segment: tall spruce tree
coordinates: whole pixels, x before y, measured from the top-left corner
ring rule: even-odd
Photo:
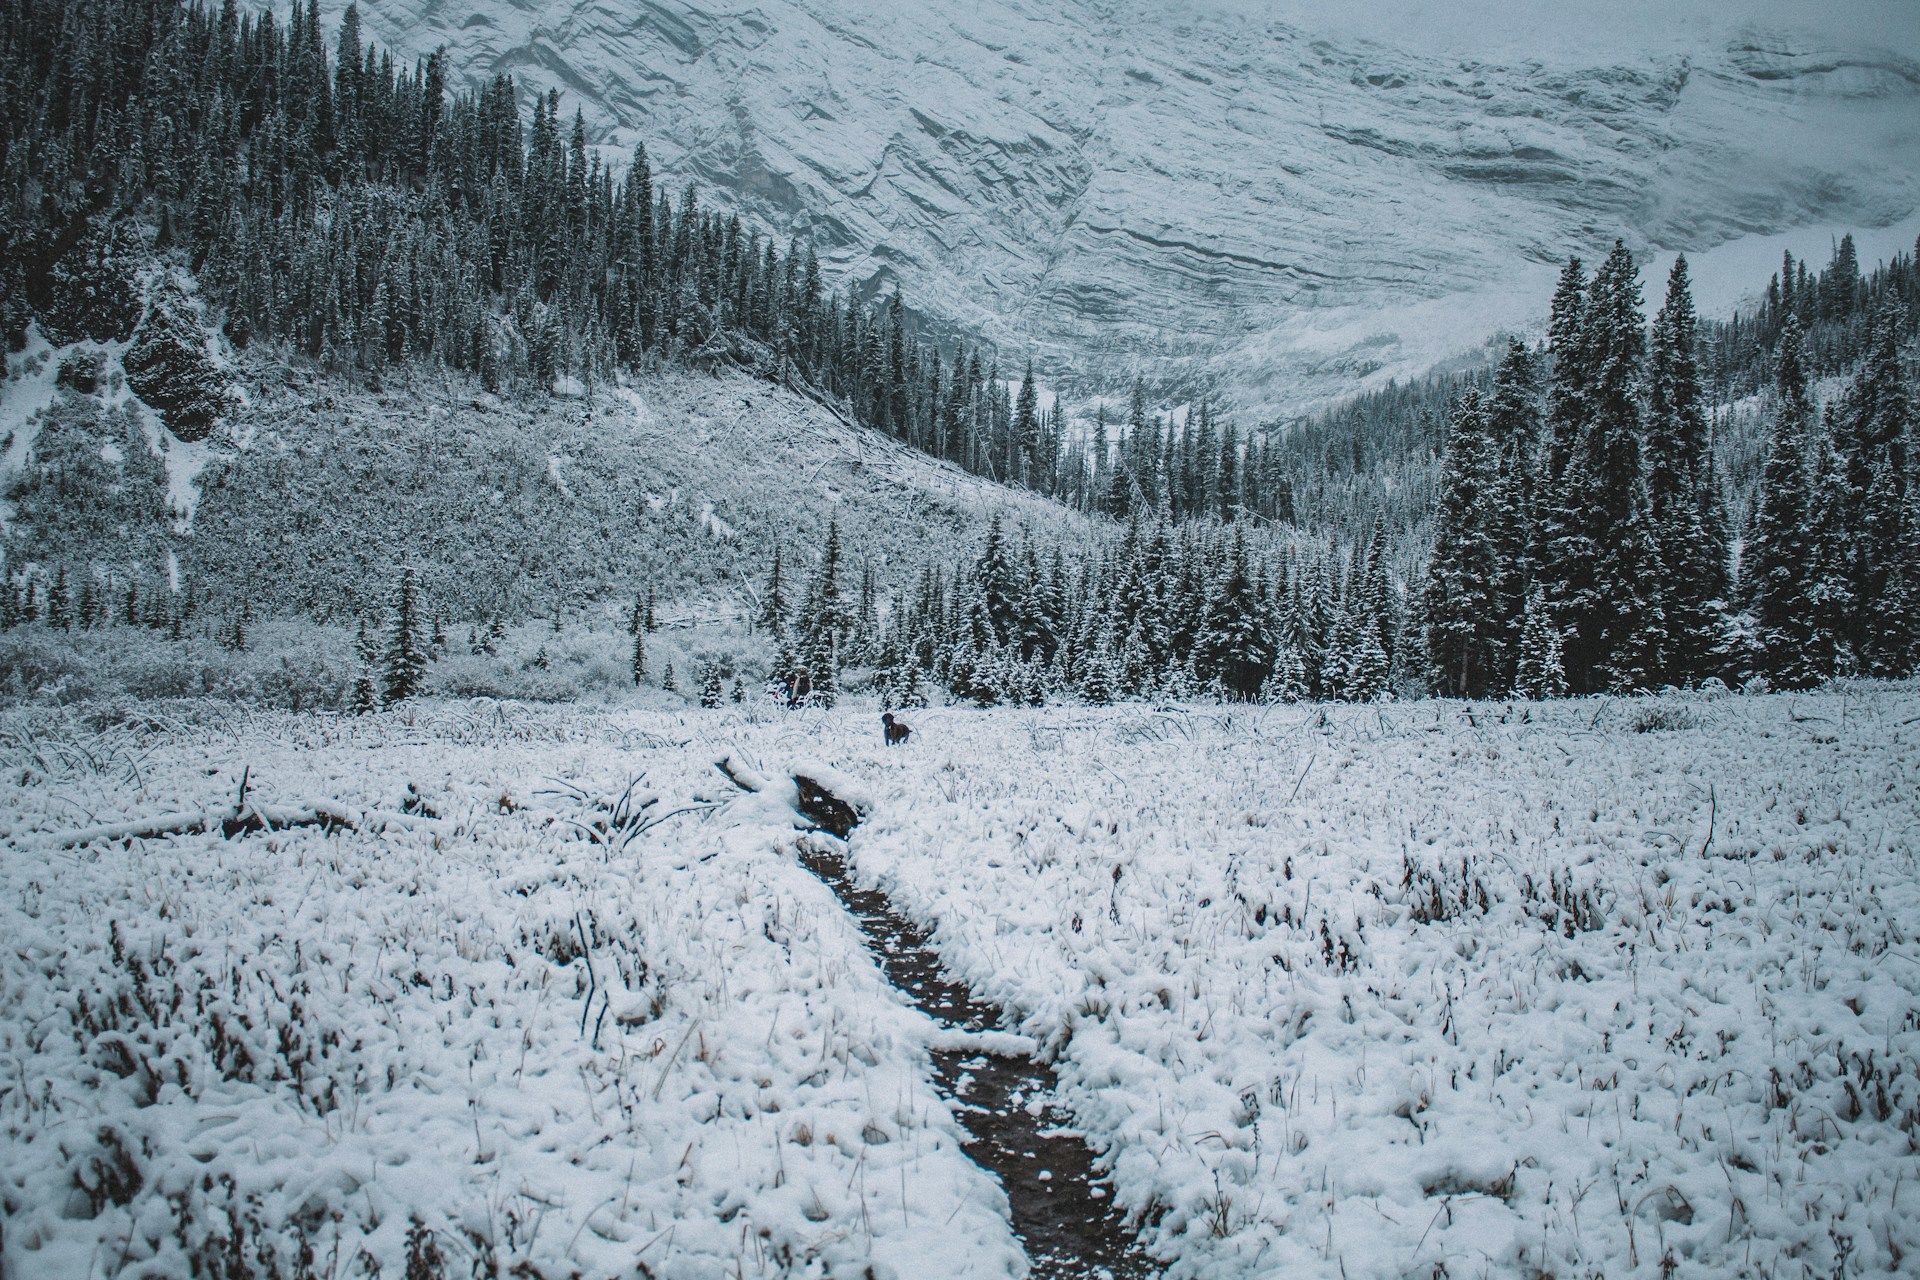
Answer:
[[[1910,386],[1901,366],[1900,351],[1905,315],[1897,298],[1888,297],[1872,315],[1869,352],[1843,398],[1841,415],[1845,431],[1835,445],[1845,468],[1837,483],[1847,520],[1849,616],[1846,638],[1869,673],[1894,675],[1900,666],[1898,655],[1906,642],[1888,607],[1889,584],[1900,562],[1899,549],[1909,492],[1915,483],[1909,469],[1915,416]]]
[[[1578,257],[1565,263],[1552,299],[1548,332],[1549,375],[1545,480],[1534,501],[1535,581],[1564,641],[1578,629],[1589,628],[1598,598],[1595,571],[1598,549],[1588,514],[1593,502],[1588,440],[1592,395],[1592,370],[1586,357],[1588,314],[1585,277]],[[1565,654],[1576,687],[1584,691],[1589,677],[1590,649],[1582,645],[1575,654]]]
[[[1529,597],[1520,638],[1513,691],[1519,697],[1536,700],[1563,697],[1567,692],[1567,683],[1562,663],[1559,631],[1541,593],[1536,591]]]
[[[1808,497],[1804,581],[1803,588],[1808,607],[1806,660],[1808,673],[1818,679],[1849,674],[1855,669],[1853,585],[1850,573],[1853,544],[1852,523],[1838,413],[1831,403],[1825,409],[1808,464]]]
[[[424,644],[417,570],[409,564],[402,571],[393,593],[383,676],[383,700],[390,705],[414,696],[423,688],[428,659]]]
[[[1472,388],[1460,395],[1449,422],[1435,520],[1435,539],[1424,591],[1426,643],[1437,690],[1446,695],[1478,699],[1502,691],[1493,687],[1506,660],[1500,647],[1503,625],[1497,603],[1505,576],[1498,559],[1491,510],[1497,499],[1498,461],[1487,431],[1483,400]]]
[[[1511,339],[1496,373],[1485,407],[1488,456],[1487,490],[1483,500],[1485,532],[1491,564],[1489,639],[1499,654],[1499,669],[1490,676],[1490,686],[1497,690],[1509,684],[1526,602],[1535,573],[1534,558],[1536,490],[1541,462],[1538,388],[1532,357],[1521,343]]]
[[[1717,494],[1710,490],[1709,439],[1697,349],[1697,328],[1686,258],[1679,256],[1669,274],[1666,296],[1652,326],[1649,357],[1646,462],[1650,514],[1664,578],[1656,594],[1664,601],[1668,646],[1664,675],[1677,684],[1694,685],[1719,670],[1725,619],[1727,549],[1715,535]]]
[[[60,630],[71,630],[74,623],[73,610],[68,570],[64,562],[57,566],[48,594],[46,616],[49,627]]]
[[[1753,612],[1761,671],[1777,688],[1804,688],[1822,678],[1813,650],[1811,631],[1815,612],[1807,596],[1807,573],[1811,562],[1809,448],[1813,409],[1805,367],[1799,322],[1790,315],[1782,328],[1776,358],[1776,405],[1750,538],[1742,568],[1743,587]]]
[[[832,707],[837,699],[841,647],[848,630],[849,619],[839,580],[842,545],[837,519],[832,519],[816,573],[806,600],[801,632],[795,654],[796,668],[800,678],[798,697],[817,706]]]
[[[1645,341],[1638,270],[1626,246],[1618,240],[1589,286],[1581,359],[1587,365],[1589,501],[1583,515],[1591,544],[1597,548],[1592,608],[1574,617],[1569,647],[1588,683],[1574,683],[1575,690],[1645,688],[1665,679],[1665,568],[1661,561],[1642,455],[1642,384]]]
[[[1263,612],[1255,590],[1244,533],[1236,529],[1228,553],[1226,570],[1209,597],[1207,610],[1198,630],[1193,653],[1194,674],[1204,684],[1218,685],[1224,696],[1241,701],[1255,698],[1270,671],[1273,658],[1272,644],[1263,624]]]

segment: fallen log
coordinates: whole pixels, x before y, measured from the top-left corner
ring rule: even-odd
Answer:
[[[741,791],[750,794],[763,791],[768,782],[758,772],[738,763],[731,757],[723,757],[713,762],[713,767],[732,785]]]
[[[849,837],[860,820],[860,815],[853,805],[842,799],[808,776],[795,773],[794,780],[797,790],[797,809],[818,829],[826,831],[843,840]]]
[[[837,795],[821,782],[803,773],[795,772],[790,775],[795,788],[794,807],[816,829],[846,840],[861,820],[860,810],[853,804]],[[750,794],[765,792],[772,784],[770,779],[728,757],[714,761],[713,766],[728,782],[741,791]]]
[[[248,803],[235,808],[156,815],[56,833],[49,842],[56,848],[73,848],[98,842],[115,843],[217,832],[226,840],[253,833],[315,827],[329,833],[339,831],[382,830],[393,825],[408,829],[433,820],[411,815],[372,810],[357,813],[332,801],[310,801],[296,805],[264,805]]]

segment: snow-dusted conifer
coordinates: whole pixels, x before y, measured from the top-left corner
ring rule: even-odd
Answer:
[[[1520,638],[1513,693],[1522,698],[1543,699],[1563,697],[1567,692],[1567,683],[1562,663],[1559,632],[1540,592],[1536,591],[1529,598]]]
[[[423,687],[428,659],[423,644],[419,599],[417,570],[409,564],[403,570],[393,593],[391,619],[388,630],[382,692],[383,700],[390,705],[416,695]]]
[[[1487,487],[1498,478],[1497,463],[1486,439],[1483,403],[1478,391],[1469,389],[1457,401],[1449,424],[1435,522],[1435,540],[1424,590],[1426,646],[1440,690],[1455,697],[1483,697],[1498,678],[1504,659],[1499,647],[1501,573],[1489,519],[1493,503]]]
[[[1695,345],[1697,329],[1686,259],[1681,255],[1670,270],[1665,298],[1652,326],[1647,369],[1646,472],[1655,537],[1664,574],[1658,594],[1663,601],[1668,633],[1665,677],[1673,683],[1693,686],[1718,668],[1718,649],[1725,629],[1724,606],[1727,590],[1724,530],[1717,518],[1718,493],[1713,489],[1704,395]]]
[[[350,691],[349,710],[356,715],[369,714],[377,710],[380,704],[379,692],[373,669],[370,665],[363,662],[356,665],[355,678]]]
[[[1813,417],[1798,322],[1789,316],[1783,327],[1776,355],[1776,406],[1745,563],[1744,581],[1753,613],[1764,675],[1777,687],[1804,688],[1820,679],[1811,654],[1812,609],[1807,597],[1806,573],[1811,559],[1808,441]]]
[[[775,544],[767,582],[754,622],[755,627],[768,634],[777,636],[784,633],[788,609],[783,568],[783,555],[781,547]]]
[[[1244,533],[1236,528],[1225,574],[1211,593],[1194,641],[1193,660],[1195,677],[1203,684],[1217,683],[1226,697],[1245,700],[1256,696],[1272,664],[1272,646],[1263,624],[1263,610],[1254,589]]]
[[[61,630],[70,630],[73,625],[73,610],[67,566],[63,563],[57,566],[48,594],[46,610],[46,619],[49,627]]]

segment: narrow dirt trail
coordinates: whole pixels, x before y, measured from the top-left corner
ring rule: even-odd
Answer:
[[[1161,1269],[1145,1254],[1093,1171],[1091,1150],[1070,1130],[1071,1118],[1053,1103],[1058,1082],[1051,1064],[1029,1058],[935,1050],[936,1085],[953,1103],[961,1122],[973,1139],[968,1154],[999,1178],[1008,1195],[1014,1228],[1032,1264],[1032,1280],[1151,1280]],[[856,886],[840,851],[820,841],[802,845],[801,862],[830,887],[857,922],[883,971],[920,1009],[949,1027],[965,1030],[996,1030],[1000,1012],[943,973],[925,932],[893,910],[884,894]]]

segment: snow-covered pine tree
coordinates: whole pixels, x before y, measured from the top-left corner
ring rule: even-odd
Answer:
[[[1116,695],[1112,658],[1104,645],[1093,649],[1082,657],[1077,688],[1080,698],[1088,704],[1097,706],[1111,703]]]
[[[1303,568],[1294,613],[1296,628],[1294,640],[1302,659],[1311,696],[1316,697],[1323,695],[1322,666],[1337,618],[1334,596],[1333,570],[1324,557],[1314,557]]]
[[[1470,388],[1457,399],[1449,424],[1435,515],[1435,538],[1424,589],[1426,645],[1438,689],[1446,695],[1471,698],[1486,697],[1505,661],[1498,647],[1500,624],[1496,600],[1502,576],[1489,526],[1489,481],[1497,477],[1497,462],[1487,440],[1483,401],[1478,391]]]
[[[857,601],[850,615],[850,625],[846,643],[847,652],[842,659],[846,665],[853,666],[872,661],[880,642],[876,583],[871,561],[862,560]]]
[[[1658,594],[1663,600],[1668,633],[1667,679],[1684,686],[1695,685],[1719,669],[1718,651],[1725,629],[1728,548],[1714,536],[1716,493],[1710,489],[1709,439],[1696,345],[1697,326],[1686,259],[1680,255],[1670,271],[1665,298],[1652,326],[1649,348],[1646,467],[1652,517],[1664,578]]]
[[[1909,676],[1920,672],[1920,485],[1910,486],[1878,619],[1881,648],[1877,652],[1888,673],[1895,676]]]
[[[1546,474],[1534,497],[1534,584],[1542,589],[1546,603],[1563,629],[1587,625],[1596,605],[1594,563],[1597,552],[1587,515],[1592,499],[1590,469],[1587,461],[1592,392],[1591,368],[1585,357],[1588,302],[1582,264],[1576,256],[1564,265],[1552,300],[1548,329],[1548,353],[1551,361],[1546,422]],[[1585,689],[1585,649],[1579,655],[1578,686]]]
[[[1359,599],[1365,617],[1374,630],[1377,643],[1390,668],[1398,636],[1396,599],[1387,564],[1388,549],[1386,527],[1383,518],[1376,516],[1363,563]]]
[[[700,689],[699,698],[700,704],[703,708],[716,709],[722,705],[724,688],[722,676],[718,664],[708,663],[705,667]]]
[[[1594,610],[1575,620],[1569,650],[1577,643],[1594,688],[1652,687],[1665,680],[1665,573],[1659,555],[1641,445],[1643,364],[1646,342],[1637,265],[1621,241],[1617,241],[1589,287],[1582,357],[1588,366],[1590,502],[1583,516],[1596,550]]]
[[[1272,665],[1273,645],[1264,628],[1264,611],[1254,589],[1244,532],[1236,527],[1227,559],[1227,569],[1209,596],[1206,610],[1193,647],[1194,675],[1201,684],[1217,683],[1226,697],[1239,700],[1255,699]]]
[[[1491,474],[1487,499],[1487,536],[1493,561],[1492,605],[1496,609],[1490,634],[1501,655],[1501,669],[1491,683],[1502,688],[1510,681],[1512,660],[1521,627],[1524,603],[1534,575],[1536,501],[1541,467],[1539,391],[1533,357],[1518,339],[1511,339],[1495,375],[1485,407],[1487,441]],[[1382,645],[1391,657],[1391,643]],[[1376,541],[1383,535],[1377,527]]]
[[[357,664],[353,683],[349,692],[349,711],[356,715],[370,714],[378,709],[380,704],[378,685],[372,668],[363,664]]]
[[[1847,516],[1848,570],[1851,607],[1847,638],[1867,672],[1893,675],[1906,640],[1897,626],[1889,626],[1888,583],[1899,562],[1897,552],[1910,490],[1914,485],[1910,454],[1916,420],[1912,393],[1899,357],[1906,319],[1898,297],[1889,295],[1872,315],[1868,354],[1844,396],[1841,415],[1845,431],[1839,448],[1845,465],[1843,498]]]
[[[94,575],[90,572],[82,575],[75,613],[78,628],[82,630],[92,629],[96,624],[99,607],[98,588]]]
[[[970,622],[974,629],[972,639],[977,647],[1004,643],[1018,637],[1021,599],[1023,588],[1015,557],[1003,528],[1000,515],[997,511],[991,519],[982,551],[971,576],[975,607],[970,613]]]
[[[1390,689],[1411,696],[1426,696],[1433,691],[1433,667],[1425,646],[1426,633],[1423,591],[1410,591],[1400,618],[1390,661],[1388,681]],[[1423,569],[1412,574],[1414,581],[1424,581],[1425,574]]]
[[[1606,591],[1610,612],[1603,616],[1600,629],[1602,661],[1597,672],[1605,689],[1620,694],[1658,688],[1664,681],[1669,642],[1662,590],[1665,580],[1645,478],[1636,481],[1631,492],[1628,510],[1608,550],[1609,575]]]
[[[900,678],[893,694],[893,704],[903,710],[912,710],[927,703],[927,686],[919,665],[909,653],[905,665],[900,668]]]
[[[1806,591],[1811,554],[1808,447],[1813,411],[1803,359],[1801,332],[1798,321],[1790,315],[1782,327],[1776,355],[1776,407],[1743,568],[1743,586],[1753,614],[1763,673],[1776,688],[1804,688],[1822,678],[1813,660],[1811,627],[1814,613]]]
[[[1388,672],[1387,658],[1378,641],[1378,634],[1362,603],[1356,599],[1343,614],[1336,629],[1322,670],[1326,696],[1338,701],[1366,702],[1376,700],[1384,690]]]
[[[47,624],[51,628],[61,630],[72,630],[74,623],[73,606],[68,571],[65,563],[57,565],[49,591],[46,609]]]
[[[646,649],[645,632],[643,627],[637,627],[632,631],[629,670],[633,684],[637,687],[643,685],[646,669]]]
[[[787,707],[796,706],[799,680],[798,661],[791,640],[782,634],[777,640],[774,657],[768,671],[764,688],[768,697]]]
[[[1843,318],[1853,306],[1860,286],[1860,277],[1857,252],[1852,235],[1848,233],[1843,235],[1836,246],[1830,263],[1819,279],[1818,294],[1819,311],[1821,318],[1829,320]]]
[[[418,572],[412,565],[404,566],[393,593],[382,686],[383,702],[391,705],[416,695],[423,686],[428,659],[424,649],[418,592]]]
[[[776,542],[766,585],[759,608],[753,621],[756,627],[767,634],[777,636],[784,634],[788,609],[783,570],[783,559],[781,546]]]
[[[1305,662],[1298,647],[1291,642],[1283,641],[1277,651],[1273,668],[1263,686],[1262,697],[1265,702],[1290,704],[1303,701],[1312,696]]]
[[[1041,428],[1032,361],[1028,359],[1013,411],[1012,442],[1016,454],[1011,477],[1032,488],[1038,488],[1044,464],[1040,444]]]
[[[1536,700],[1563,697],[1567,692],[1567,683],[1562,663],[1559,631],[1541,593],[1536,590],[1529,598],[1521,634],[1515,675],[1514,692],[1518,697]]]
[[[1852,560],[1853,552],[1852,520],[1839,416],[1831,402],[1825,408],[1808,464],[1808,508],[1804,594],[1810,612],[1806,624],[1806,660],[1809,674],[1820,680],[1853,673],[1855,666]]]
[[[849,621],[839,582],[839,572],[842,549],[837,520],[830,520],[826,543],[799,621],[800,635],[795,650],[797,680],[795,687],[799,697],[816,705],[831,707],[836,699],[841,649]]]

